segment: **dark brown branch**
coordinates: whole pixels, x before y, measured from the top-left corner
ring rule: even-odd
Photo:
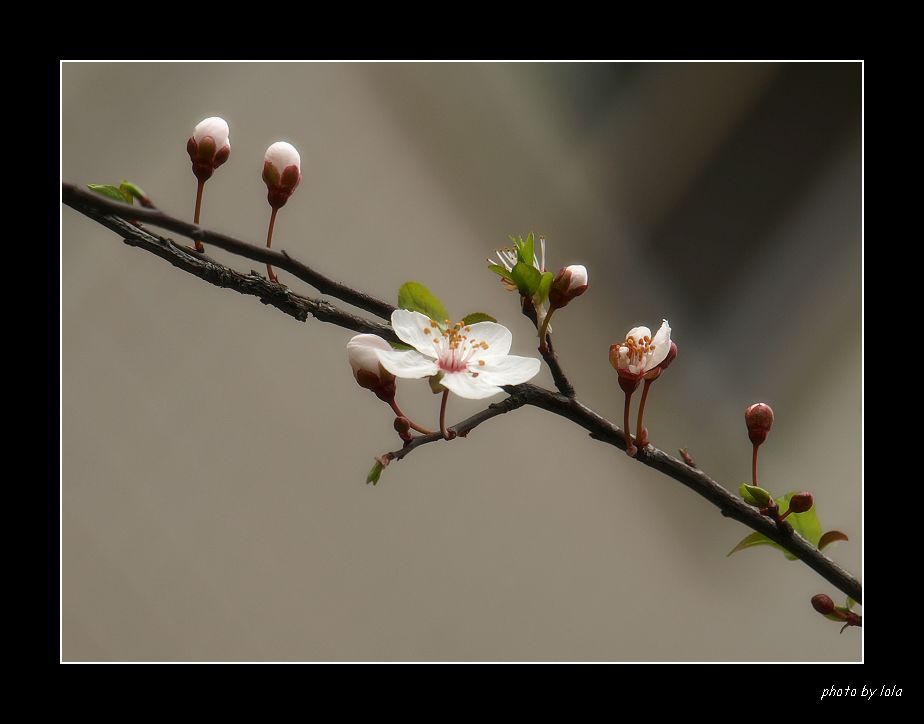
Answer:
[[[376,334],[393,341],[397,339],[389,326],[361,318],[339,309],[327,302],[296,295],[281,285],[273,284],[256,274],[243,275],[201,254],[114,217],[108,209],[110,203],[117,213],[132,211],[132,218],[139,218],[141,210],[108,201],[100,212],[100,204],[82,205],[82,194],[70,195],[72,206],[83,214],[114,231],[129,244],[153,253],[174,265],[213,284],[257,297],[297,319],[305,321],[308,315],[352,330]],[[800,536],[786,523],[778,524],[738,498],[701,471],[649,445],[637,452],[636,460],[678,481],[717,507],[721,513],[770,538],[801,560],[839,589],[862,604],[862,586],[856,579]],[[570,420],[587,430],[592,438],[625,450],[626,444],[623,431],[573,397],[573,389],[562,374],[563,384],[558,386],[571,392],[556,393],[531,384],[504,387],[510,397],[451,427],[460,438],[488,419],[528,405],[548,411]],[[386,455],[393,460],[400,460],[418,447],[442,439],[441,433],[414,437],[404,448]],[[255,255],[266,250],[235,241],[233,245],[222,247],[235,253],[238,245],[247,252],[240,255],[264,262],[267,257]],[[273,257],[272,263],[291,272],[292,266],[287,267]],[[551,369],[561,371],[553,352]],[[362,293],[349,290],[351,298],[363,297]],[[294,264],[307,268],[285,257],[287,265]]]
[[[550,369],[555,384],[560,393],[568,397],[575,397],[575,390],[561,367],[554,349],[551,334],[547,334],[545,347],[540,343],[538,350]],[[536,311],[529,299],[521,296],[522,311],[525,316],[529,318],[538,331],[538,321]]]
[[[264,304],[275,307],[303,323],[311,316],[319,320],[362,333],[376,334],[390,341],[399,341],[390,326],[383,323],[366,319],[340,309],[329,302],[297,295],[284,286],[267,281],[264,277],[255,273],[244,275],[192,249],[178,245],[169,239],[128,223],[116,217],[103,215],[91,210],[78,209],[94,220],[118,234],[126,244],[146,250],[169,262],[174,266],[217,286],[234,290],[242,294],[258,297]]]
[[[193,223],[172,217],[157,209],[137,207],[115,201],[68,183],[62,183],[62,201],[79,211],[92,210],[105,215],[115,215],[121,218],[142,221],[180,234],[194,240],[199,240],[248,259],[269,264],[289,272],[322,293],[336,298],[389,321],[395,308],[390,304],[330,279],[304,264],[291,258],[284,250],[277,251],[245,242],[221,233],[207,230]]]

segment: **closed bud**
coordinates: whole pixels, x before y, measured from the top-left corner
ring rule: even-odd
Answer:
[[[281,208],[287,201],[301,181],[299,152],[290,144],[283,141],[279,141],[272,144],[265,153],[263,173],[263,179],[268,189],[268,202],[273,209]]]
[[[204,182],[210,178],[215,169],[227,161],[230,154],[229,127],[226,121],[219,117],[211,117],[203,120],[195,128],[193,134],[187,142],[187,151],[192,163],[192,169],[194,174],[200,182]]]
[[[588,287],[588,275],[586,267],[582,265],[571,265],[560,270],[553,280],[549,293],[549,300],[551,308],[561,308],[565,306],[573,299],[584,293]]]
[[[375,350],[392,350],[391,346],[379,336],[370,334],[361,334],[353,337],[347,344],[348,359],[357,383],[362,387],[371,390],[381,399],[387,402],[394,398],[396,388],[395,381],[395,376],[382,367]]]
[[[804,513],[811,509],[813,505],[813,496],[807,492],[800,492],[792,495],[789,502],[789,510],[793,513]]]
[[[745,412],[745,417],[749,438],[754,445],[760,445],[765,441],[773,423],[774,417],[773,412],[769,405],[762,403],[755,403],[748,407]]]
[[[835,613],[835,605],[832,599],[825,594],[818,594],[812,597],[811,602],[816,611],[823,615],[830,615]]]

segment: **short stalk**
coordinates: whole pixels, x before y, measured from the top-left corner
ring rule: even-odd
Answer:
[[[444,390],[442,394],[440,413],[440,432],[445,440],[451,440],[455,435],[450,433],[447,429],[445,423],[445,416],[449,391],[450,390]]]
[[[272,237],[274,229],[274,226],[278,208],[273,207],[269,225],[266,244],[267,248],[271,248]],[[266,266],[267,267],[268,277],[271,282],[277,283],[278,279],[271,265],[268,262]]]
[[[412,429],[422,434],[428,435],[433,433],[433,431],[419,425],[414,422],[404,413],[402,411],[397,404],[395,399],[393,397],[389,402],[390,406],[395,413],[397,417],[401,417],[405,418]]]
[[[200,180],[198,182],[194,216],[194,223],[198,225],[200,221],[201,204],[204,188],[204,181]],[[196,250],[201,253],[204,252],[204,245],[200,240],[196,239],[194,241]]]

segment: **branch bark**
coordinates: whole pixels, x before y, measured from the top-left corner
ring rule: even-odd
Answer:
[[[390,318],[392,307],[386,303],[328,279],[282,252],[276,252],[172,218],[158,210],[133,207],[106,199],[68,184],[62,184],[62,199],[64,203],[119,235],[128,245],[143,249],[212,284],[253,296],[303,322],[310,316],[355,331],[375,334],[392,341],[398,340],[390,326],[349,313],[326,301],[295,294],[283,285],[272,283],[255,273],[244,275],[188,247],[129,223],[123,219],[141,220],[214,245],[254,261],[268,262],[295,275],[321,291],[384,318]],[[636,453],[635,460],[676,480],[717,507],[721,514],[765,535],[780,545],[858,603],[862,603],[862,587],[859,581],[794,531],[788,523],[778,524],[741,500],[700,470],[649,445]],[[558,393],[528,383],[504,388],[509,397],[451,427],[459,437],[464,437],[481,424],[495,417],[528,405],[556,414],[584,428],[595,439],[625,451],[626,441],[622,430],[575,398],[573,388],[561,369],[550,343],[546,359],[555,378]],[[440,433],[416,436],[401,449],[385,455],[391,460],[401,460],[419,447],[443,439]]]

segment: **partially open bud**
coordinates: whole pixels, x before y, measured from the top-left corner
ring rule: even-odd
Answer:
[[[747,408],[745,412],[745,417],[749,438],[754,445],[759,445],[764,442],[771,428],[774,418],[773,412],[769,405],[762,403],[755,403]]]
[[[347,344],[348,359],[356,380],[361,387],[371,390],[383,401],[389,402],[394,398],[396,390],[395,376],[382,367],[375,350],[392,350],[390,344],[377,335],[367,334],[361,334],[353,337]]]
[[[560,270],[552,282],[549,293],[549,300],[551,308],[555,309],[564,307],[573,299],[584,293],[588,287],[588,274],[586,268],[582,265],[571,265]]]
[[[293,145],[283,141],[279,141],[272,144],[266,151],[263,172],[263,177],[268,189],[268,202],[273,209],[281,208],[285,204],[300,182],[301,178],[300,167],[300,157]]]
[[[789,502],[789,511],[793,513],[804,513],[811,509],[813,505],[813,496],[807,492],[800,492],[792,495]]]
[[[830,615],[835,613],[835,605],[832,599],[825,594],[818,594],[812,597],[811,602],[815,610],[823,615]]]
[[[663,361],[656,367],[645,374],[643,379],[650,380],[654,380],[658,378],[663,371],[667,369],[677,356],[677,346],[675,342],[671,341],[669,352]]]
[[[189,139],[187,145],[187,151],[192,162],[192,170],[197,179],[203,183],[210,178],[214,170],[228,160],[230,154],[229,127],[226,121],[219,117],[211,117],[203,120],[195,128],[193,134]]]

